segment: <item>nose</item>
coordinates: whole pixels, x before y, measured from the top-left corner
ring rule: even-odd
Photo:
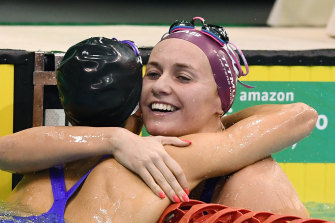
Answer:
[[[157,80],[155,80],[152,86],[152,91],[155,96],[168,95],[170,94],[172,90],[171,81],[169,77],[170,76],[166,74],[162,74]]]

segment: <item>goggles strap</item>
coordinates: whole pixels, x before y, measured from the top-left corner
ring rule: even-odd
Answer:
[[[241,81],[238,79],[236,80],[243,86],[247,88],[255,88],[255,86],[245,84]]]
[[[133,50],[136,56],[139,56],[139,51],[137,47],[134,42],[128,40],[124,40],[119,42],[129,45]]]
[[[228,45],[226,45],[229,52],[226,52],[232,57],[235,62],[237,66],[239,74],[238,72],[237,77],[238,79],[242,74],[243,72],[239,61],[236,57],[235,53],[232,48]]]
[[[222,40],[216,35],[213,33],[209,31],[205,30],[202,29],[201,32],[206,35],[213,39],[214,40],[222,46],[224,46],[226,43]]]
[[[192,20],[193,25],[195,20],[200,20],[204,25],[205,23],[205,19],[201,17],[194,17]]]
[[[241,57],[245,66],[246,71],[245,73],[243,72],[239,75],[241,76],[245,76],[249,73],[249,69],[248,64],[245,58],[243,53],[234,43],[230,42],[229,42],[233,47],[234,45],[234,47],[237,51],[238,53]]]
[[[189,26],[177,26],[173,27],[170,31],[170,33],[177,32],[175,31],[187,30],[191,30],[195,29],[195,27]]]
[[[238,67],[240,73],[237,78],[239,78],[241,76],[245,76],[249,73],[249,69],[248,64],[245,58],[243,53],[234,43],[230,42],[229,42],[237,51],[239,55],[240,55],[242,59],[246,69],[246,73],[243,72],[240,64],[235,56],[235,53],[231,52],[231,55],[232,53],[234,59],[237,63]],[[247,88],[255,88],[255,86],[245,84],[241,81],[238,79],[236,80],[243,86]],[[227,48],[231,51],[234,51],[228,46]]]
[[[136,45],[133,41],[127,40],[120,41],[116,38],[115,37],[111,39],[117,41],[118,41],[124,44],[126,44],[130,46],[133,50],[136,56],[139,56],[139,51]]]

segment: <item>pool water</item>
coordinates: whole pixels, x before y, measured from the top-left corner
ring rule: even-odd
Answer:
[[[326,220],[331,221],[335,221],[335,203],[321,203],[311,202],[308,202],[304,203],[305,207],[308,209],[311,218],[317,218]]]
[[[24,206],[17,203],[12,203],[4,202],[0,201],[0,223],[8,223],[6,222],[15,223],[53,223],[64,222],[59,220],[59,219],[56,215],[52,214],[44,216],[39,216],[41,213],[37,213],[33,212]],[[16,219],[12,216],[33,216],[35,215],[40,217],[37,219],[32,220],[30,219]]]
[[[304,204],[308,210],[311,218],[315,218],[322,219],[330,221],[335,221],[335,203],[323,203],[309,202],[304,203]],[[36,213],[32,213],[23,207],[21,207],[17,204],[11,204],[3,202],[0,201],[0,223],[2,221],[1,220],[12,219],[11,216],[16,215],[22,216],[23,214],[21,213],[26,213],[23,215],[27,215],[30,212],[29,216],[30,215],[34,214],[39,215]],[[43,219],[46,220],[41,222],[49,222],[48,219]]]

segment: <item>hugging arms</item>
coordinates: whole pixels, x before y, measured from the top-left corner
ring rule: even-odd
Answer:
[[[214,133],[202,133],[187,135],[180,138],[191,140],[193,145],[183,148],[165,146],[166,152],[181,165],[187,179],[190,191],[201,181],[207,178],[229,174],[268,156],[298,141],[308,135],[313,129],[316,119],[316,114],[314,110],[302,103],[287,105],[264,105],[248,108],[240,116],[237,112],[235,117],[242,117],[238,122],[238,118],[231,121],[236,123],[222,132]],[[168,199],[162,200],[152,193],[144,183],[136,176],[111,159],[107,159],[96,166],[87,179],[82,188],[73,200],[68,204],[65,214],[66,219],[85,222],[95,216],[99,216],[103,220],[113,219],[119,222],[129,222],[130,216],[141,222],[153,222],[157,220],[164,209],[169,203]],[[109,128],[78,127],[85,131],[86,136],[89,132],[93,134],[108,132]],[[14,201],[27,192],[25,187],[18,187],[15,195],[10,197],[8,201]],[[44,196],[45,206],[40,204],[38,211],[45,212],[52,201],[50,197]],[[77,162],[65,166],[69,169],[73,169]],[[107,210],[108,215],[100,214],[101,210]],[[25,185],[37,187],[30,182]],[[29,198],[34,201],[35,195]],[[124,135],[130,133],[125,130]],[[257,137],[250,137],[253,133]],[[242,146],[240,142],[245,142]],[[26,200],[21,200],[23,204]]]
[[[113,155],[120,163],[136,173],[140,168],[144,168],[150,162],[154,163],[166,156],[165,151],[161,149],[161,144],[173,144],[182,146],[190,145],[173,137],[140,137],[128,130],[116,127],[58,127],[47,126],[43,127],[36,127],[3,137],[0,140],[2,154],[1,159],[2,169],[8,170],[12,172],[25,173],[42,170],[60,164],[107,154]],[[244,167],[264,158],[293,144],[311,133],[316,121],[317,115],[313,109],[302,103],[285,105],[261,105],[248,108],[222,118],[226,131],[218,133],[200,133],[181,137],[192,142],[192,147],[196,148],[198,153],[206,154],[207,150],[227,150],[226,154],[220,157],[214,156],[208,163],[212,165],[223,165],[224,169],[216,168],[223,175],[230,174]],[[177,181],[171,179],[166,182],[161,178],[161,186],[171,199],[175,191],[181,193],[177,186],[169,186],[167,182]],[[83,137],[87,142],[82,144],[75,141],[78,136]],[[159,191],[155,181],[151,186],[156,195]],[[180,154],[189,151],[188,147],[177,149]],[[181,169],[177,169],[175,173],[182,173]],[[165,146],[168,153],[170,146]],[[192,183],[188,178],[188,184],[193,184]],[[202,169],[197,172],[202,174]],[[233,132],[235,137],[231,138]],[[215,170],[211,174],[216,174]],[[186,189],[187,183],[184,183]]]
[[[202,180],[209,177],[229,174],[266,157],[296,142],[309,134],[315,124],[317,114],[313,109],[304,104],[300,103],[289,105],[264,105],[252,107],[232,115],[225,116],[222,121],[227,129],[221,131],[220,117],[231,105],[233,98],[229,99],[229,91],[219,91],[219,98],[217,87],[222,90],[229,89],[233,92],[236,85],[231,85],[230,81],[213,80],[213,74],[230,74],[232,79],[236,81],[238,71],[234,68],[237,62],[233,60],[226,45],[219,45],[210,38],[197,31],[171,34],[169,39],[160,42],[154,49],[150,57],[143,85],[141,103],[144,121],[149,132],[155,135],[170,135],[183,137],[193,143],[190,147],[174,149],[167,147],[167,151],[181,166],[187,178],[190,189]],[[30,163],[29,171],[33,170],[34,159],[40,160],[42,164],[39,168],[45,168],[51,165],[62,163],[62,160],[71,161],[104,154],[111,154],[122,163],[136,173],[143,177],[138,171],[139,168],[127,159],[122,160],[123,153],[136,158],[132,159],[142,167],[148,164],[144,169],[148,170],[151,174],[159,177],[146,182],[157,196],[163,190],[172,201],[187,200],[186,193],[187,185],[180,180],[183,176],[181,169],[163,176],[158,170],[169,169],[176,164],[169,165],[163,157],[163,166],[155,161],[162,160],[157,153],[148,161],[142,162],[141,154],[134,154],[133,149],[147,140],[139,137],[125,129],[119,128],[66,127],[42,127],[34,130],[30,129],[1,139],[3,153],[8,155],[1,161],[3,169],[7,169],[24,171],[23,167],[16,167],[25,156],[14,156],[24,145],[15,142],[18,135],[26,135],[26,140],[36,137],[26,152],[35,148],[34,143],[46,143],[47,147],[46,154],[33,158],[24,162]],[[95,174],[100,175],[102,183],[106,179],[102,176],[109,171],[98,171],[103,165],[103,161],[91,173],[77,196],[70,203],[67,209],[70,218],[73,203],[77,203],[79,209],[82,194],[87,195],[85,187],[94,190],[93,185],[100,181],[91,181]],[[190,145],[175,138],[157,138],[161,140],[172,140],[174,145],[185,146]],[[212,57],[209,50],[213,48],[215,52],[220,52],[221,57]],[[175,176],[182,185],[174,186],[165,182],[177,182]],[[225,58],[226,64],[223,68],[217,59]],[[116,172],[113,176],[109,175],[112,182],[117,183],[119,179],[115,179]],[[111,188],[105,187],[106,193],[114,193]],[[204,39],[200,43],[193,39],[198,37]],[[134,201],[134,205],[146,205],[141,202]],[[162,199],[163,206],[167,204],[167,199]],[[208,48],[203,48],[202,44],[207,44]],[[90,192],[94,195],[100,191]],[[231,69],[227,73],[226,66]],[[140,187],[145,191],[141,182]],[[162,213],[158,210],[155,214]],[[73,146],[75,152],[71,151]]]

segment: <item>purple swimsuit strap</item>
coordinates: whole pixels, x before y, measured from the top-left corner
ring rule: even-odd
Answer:
[[[66,191],[64,175],[64,170],[62,166],[59,166],[53,167],[49,169],[52,187],[53,192],[54,200],[53,206],[50,209],[46,214],[48,214],[53,213],[58,215],[64,217],[65,210],[68,199],[72,196],[85,180],[98,163],[107,158],[107,155],[104,155],[85,175],[81,177],[79,181],[78,181],[67,191]]]
[[[82,177],[79,181],[67,191],[66,191],[64,175],[64,170],[62,166],[58,166],[50,168],[49,170],[54,200],[53,204],[49,211],[41,215],[37,216],[29,216],[25,217],[17,216],[12,216],[12,220],[5,220],[0,222],[6,223],[19,222],[25,223],[32,222],[48,222],[61,223],[65,223],[64,216],[66,205],[68,200],[80,186],[84,181],[97,164],[109,156],[105,155]]]

